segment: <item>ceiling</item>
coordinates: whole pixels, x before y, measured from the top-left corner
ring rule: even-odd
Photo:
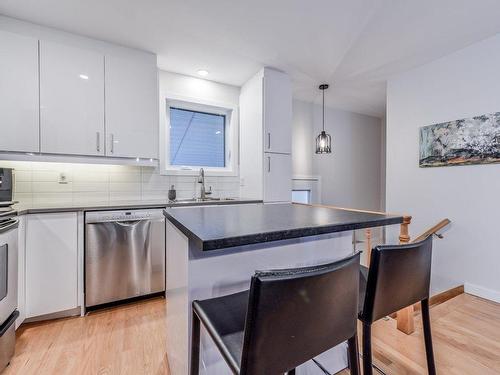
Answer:
[[[288,72],[293,80],[295,97],[303,100],[320,102],[320,93],[316,86],[324,81],[331,84],[326,100],[330,106],[380,117],[385,114],[385,90],[387,78],[445,55],[500,32],[500,0],[209,0],[0,0],[0,13],[9,16],[153,52],[158,55],[158,64],[161,69],[196,76],[197,69],[207,69],[211,80],[239,86],[263,66],[272,66]]]

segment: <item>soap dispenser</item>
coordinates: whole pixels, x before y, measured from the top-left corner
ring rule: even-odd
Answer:
[[[175,201],[176,197],[176,193],[175,186],[173,185],[171,185],[171,187],[169,191],[168,192],[168,197],[169,201]]]

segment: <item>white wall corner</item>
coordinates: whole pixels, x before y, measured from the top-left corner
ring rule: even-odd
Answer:
[[[495,290],[486,288],[483,287],[478,285],[467,283],[465,283],[465,293],[471,294],[485,299],[499,303],[500,303],[500,291]]]

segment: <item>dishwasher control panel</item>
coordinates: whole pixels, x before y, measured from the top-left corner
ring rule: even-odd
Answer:
[[[131,210],[109,211],[105,211],[87,212],[85,216],[85,222],[88,223],[109,222],[124,221],[151,220],[158,220],[163,219],[163,209],[147,209],[145,210]]]

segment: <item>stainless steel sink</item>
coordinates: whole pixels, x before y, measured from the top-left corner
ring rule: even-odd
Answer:
[[[189,203],[204,202],[208,202],[212,201],[217,202],[230,201],[234,201],[237,199],[235,198],[219,198],[211,197],[208,197],[204,198],[193,198],[181,199],[177,199],[174,201],[169,203]]]

